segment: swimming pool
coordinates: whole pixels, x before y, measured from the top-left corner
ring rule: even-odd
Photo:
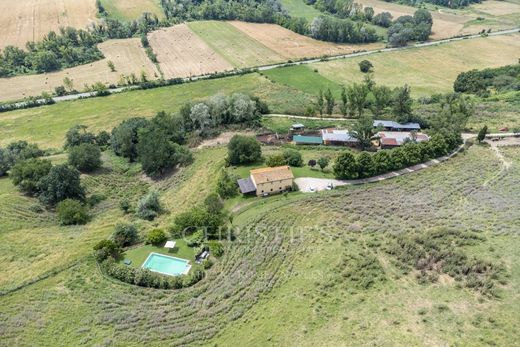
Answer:
[[[178,258],[160,254],[151,252],[141,267],[152,271],[171,276],[184,275],[188,273],[191,267],[188,260]]]

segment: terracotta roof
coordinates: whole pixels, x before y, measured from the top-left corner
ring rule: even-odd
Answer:
[[[289,179],[293,179],[294,177],[292,172],[289,166],[279,166],[281,167],[264,168],[256,169],[249,172],[254,181],[256,185],[268,182],[279,181]]]
[[[423,142],[429,140],[429,136],[423,133],[417,133],[413,134],[409,132],[399,132],[385,131],[377,132],[377,136],[380,138],[381,144],[386,145],[390,145],[399,146],[403,145],[406,140],[411,140],[415,137],[415,142]]]

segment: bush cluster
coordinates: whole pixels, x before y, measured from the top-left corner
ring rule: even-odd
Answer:
[[[348,151],[343,152],[335,161],[333,169],[336,178],[341,179],[353,179],[369,177],[386,173],[392,171],[415,165],[447,154],[463,142],[460,135],[452,134],[448,135],[434,134],[429,141],[419,143],[409,142],[400,147],[389,150],[381,150],[374,154],[364,151],[358,154]]]
[[[514,90],[520,90],[520,82],[519,78],[520,74],[520,64],[516,64],[495,68],[489,68],[481,70],[473,70],[461,73],[457,77],[454,83],[454,91],[457,92],[472,93],[481,95],[485,95],[489,87],[493,87],[497,90],[501,91]]]
[[[61,225],[79,225],[86,224],[89,219],[88,209],[85,205],[80,202],[76,200],[70,199],[65,199],[57,204],[56,212]]]
[[[36,158],[41,156],[45,153],[38,148],[37,144],[30,144],[25,141],[16,141],[9,144],[4,148],[0,148],[0,177],[6,174],[17,162],[32,158]]]

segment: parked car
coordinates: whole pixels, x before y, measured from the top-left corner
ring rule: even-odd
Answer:
[[[331,190],[334,189],[333,183],[331,182],[329,183],[328,184],[326,188],[327,190]]]
[[[310,186],[309,189],[310,192],[315,192],[316,191],[314,187],[312,186]]]

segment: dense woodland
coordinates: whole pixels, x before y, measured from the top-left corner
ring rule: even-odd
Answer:
[[[489,68],[481,70],[473,70],[466,72],[460,73],[454,83],[454,90],[457,92],[472,93],[484,96],[488,96],[490,87],[498,91],[520,90],[520,64],[515,64],[497,68]]]
[[[452,8],[463,8],[470,5],[474,3],[481,3],[481,0],[426,0],[426,2],[433,4],[447,7]],[[416,0],[387,0],[390,2],[394,2],[414,6],[420,5],[422,1]]]

